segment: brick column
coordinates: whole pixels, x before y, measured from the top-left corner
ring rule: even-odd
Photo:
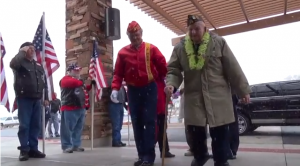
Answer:
[[[91,58],[93,47],[93,42],[92,38],[96,37],[99,44],[98,48],[105,72],[105,76],[107,80],[108,84],[110,84],[112,75],[113,65],[113,45],[112,41],[106,40],[104,33],[99,27],[102,26],[99,20],[104,20],[105,8],[111,6],[111,0],[66,0],[66,65],[67,65],[76,61],[82,68],[81,76],[88,85],[90,83],[87,80],[89,64]],[[104,89],[103,94],[103,99],[99,102],[95,103],[94,126],[94,147],[105,146],[111,145],[111,124],[108,113],[108,104],[109,96],[108,89]],[[85,120],[85,124],[83,134],[82,133],[83,146],[90,147],[91,135],[91,115],[89,110]]]

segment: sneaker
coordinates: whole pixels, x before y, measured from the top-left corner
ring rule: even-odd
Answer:
[[[46,156],[47,155],[37,150],[30,150],[28,153],[29,157],[32,158],[45,158]]]
[[[63,153],[73,153],[73,148],[67,148],[63,150]]]
[[[184,156],[193,156],[193,152],[192,154],[191,150],[188,150],[185,154],[184,152]]]
[[[26,151],[20,151],[19,160],[20,161],[27,161],[29,159],[28,152]]]
[[[84,152],[85,149],[81,147],[75,147],[74,146],[73,151],[78,152]]]
[[[56,136],[57,138],[61,136],[59,134],[55,134],[55,138]]]
[[[138,159],[135,163],[134,161],[134,166],[139,166],[144,162],[140,159]]]

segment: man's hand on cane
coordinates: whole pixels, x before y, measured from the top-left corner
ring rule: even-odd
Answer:
[[[170,96],[172,95],[174,91],[174,87],[170,85],[169,85],[167,86],[166,86],[164,90],[167,95]]]

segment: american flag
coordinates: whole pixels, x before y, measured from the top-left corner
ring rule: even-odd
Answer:
[[[100,60],[97,48],[98,42],[96,41],[94,41],[93,48],[93,53],[90,61],[89,72],[89,77],[93,80],[95,80],[96,84],[96,92],[95,90],[96,97],[95,101],[99,101],[101,100],[102,92],[102,88],[108,87],[104,76],[104,72],[101,60]]]
[[[9,101],[7,88],[6,81],[4,66],[3,59],[6,53],[2,37],[1,32],[0,34],[0,49],[1,67],[0,71],[1,73],[1,94],[0,99],[1,105],[4,105],[7,109],[7,111],[10,111]]]
[[[44,36],[43,32],[45,27],[43,27],[44,23],[44,17],[42,17],[39,24],[36,32],[34,38],[33,42],[35,49],[36,55],[35,59],[37,63],[42,64],[42,65],[44,69],[47,80],[48,90],[48,94],[47,94],[50,101],[52,100],[52,96],[54,93],[53,80],[52,75],[60,66],[59,62],[47,30],[45,28],[46,33]],[[15,107],[18,104],[14,103],[14,108],[13,111],[16,109]]]

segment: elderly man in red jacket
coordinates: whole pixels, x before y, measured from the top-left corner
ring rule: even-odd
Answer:
[[[155,131],[157,111],[157,86],[155,80],[161,79],[165,78],[167,71],[165,58],[156,46],[149,43],[143,42],[142,37],[143,32],[140,26],[137,22],[133,21],[128,25],[127,34],[130,40],[131,44],[124,47],[118,53],[112,85],[111,101],[118,103],[117,96],[123,80],[127,83],[129,106],[134,133],[135,141],[139,159],[134,164],[134,166],[152,166],[155,159]]]
[[[83,152],[85,150],[81,146],[81,138],[86,110],[89,109],[89,97],[87,92],[91,86],[85,86],[85,85],[82,79],[80,79],[80,73],[81,67],[77,66],[77,64],[71,64],[67,69],[68,74],[62,78],[60,82],[61,92],[61,125],[60,129],[61,135],[61,143],[62,149],[64,153],[73,153],[73,151]]]
[[[162,157],[163,145],[163,135],[168,133],[165,133],[164,131],[164,127],[165,119],[167,115],[165,112],[166,99],[166,95],[164,91],[165,86],[165,82],[164,79],[160,79],[156,81],[157,85],[158,92],[157,111],[157,139],[159,147],[159,149],[161,153],[161,157]],[[176,156],[170,152],[167,135],[166,134],[165,151],[165,157],[168,158],[172,158]]]

